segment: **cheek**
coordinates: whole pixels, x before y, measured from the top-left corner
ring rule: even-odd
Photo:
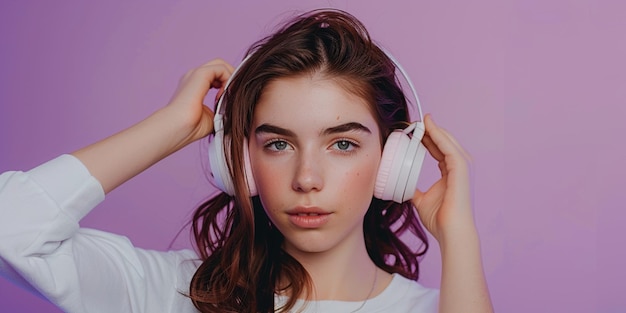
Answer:
[[[370,199],[373,194],[374,189],[378,172],[379,158],[375,157],[369,157],[360,162],[356,163],[350,170],[344,173],[343,182],[343,191],[345,195],[349,195],[360,196],[367,195],[367,197],[362,197],[369,203]]]
[[[361,190],[362,193],[367,191],[368,193],[371,188],[373,191],[373,187],[375,184],[376,172],[370,168],[364,167],[363,168],[357,169],[344,173],[343,181],[343,185],[345,190]]]
[[[276,191],[277,185],[279,185],[278,181],[280,178],[280,173],[272,173],[273,171],[262,164],[258,164],[253,170],[254,176],[255,181],[259,195],[263,201],[267,198],[266,195],[270,194]]]
[[[373,191],[373,189],[378,172],[379,165],[380,163],[381,155],[373,153],[374,154],[367,154],[365,159],[363,163],[355,174],[357,180],[361,181],[365,184],[370,184]]]
[[[262,158],[253,159],[254,157],[253,153],[251,153],[251,166],[260,201],[271,220],[273,214],[271,210],[273,208],[278,208],[282,207],[281,198],[276,196],[284,193],[286,174],[279,169],[276,168],[275,165],[264,162]]]

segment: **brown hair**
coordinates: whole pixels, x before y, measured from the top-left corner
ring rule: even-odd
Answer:
[[[345,12],[336,10],[316,10],[298,16],[276,32],[253,45],[248,52],[249,58],[241,66],[224,95],[226,135],[231,138],[229,167],[236,191],[234,198],[223,193],[202,204],[194,213],[192,227],[202,263],[193,277],[190,287],[190,296],[195,306],[202,312],[274,312],[274,294],[278,292],[289,294],[289,301],[278,311],[286,311],[293,307],[298,296],[310,293],[311,283],[308,274],[298,261],[282,250],[283,236],[270,222],[257,196],[250,198],[244,173],[243,144],[248,137],[255,106],[266,84],[279,78],[318,73],[335,80],[347,90],[367,100],[379,126],[383,143],[390,132],[403,127],[409,122],[407,102],[395,75],[395,66],[385,53],[372,42],[366,29],[357,19]],[[410,201],[402,204],[377,199],[373,199],[364,219],[364,237],[369,256],[377,266],[391,273],[398,273],[408,278],[417,280],[419,272],[418,258],[428,250],[427,238]],[[424,243],[412,249],[399,238],[407,231],[418,237]],[[277,285],[281,278],[290,283],[286,286]]]

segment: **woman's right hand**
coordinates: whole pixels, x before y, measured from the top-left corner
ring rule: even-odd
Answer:
[[[220,96],[227,81],[234,70],[232,66],[220,59],[215,59],[189,72],[180,79],[179,85],[168,105],[157,111],[142,121],[114,135],[72,153],[76,157],[85,165],[90,172],[101,184],[105,193],[107,193],[126,181],[174,152],[199,139],[208,135],[213,129],[213,112],[202,103],[206,95],[211,88],[219,88],[218,97]]]
[[[180,144],[183,146],[208,135],[213,129],[213,120],[214,114],[208,106],[204,105],[203,101],[206,95],[211,88],[215,88],[219,89],[216,97],[216,101],[220,97],[224,90],[226,83],[234,71],[233,67],[225,61],[221,59],[214,59],[196,68],[189,71],[180,79],[178,87],[169,103],[165,109],[175,112],[181,115],[182,119],[189,131],[189,136]]]

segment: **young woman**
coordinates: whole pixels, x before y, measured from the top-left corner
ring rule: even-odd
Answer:
[[[417,190],[410,201],[394,201],[377,198],[384,147],[393,132],[411,124],[407,102],[395,76],[396,64],[371,40],[361,22],[343,11],[311,11],[298,17],[271,36],[255,44],[236,73],[234,68],[222,60],[213,60],[185,74],[170,104],[141,122],[113,136],[68,155],[64,155],[27,172],[8,172],[0,176],[0,263],[3,275],[39,292],[66,311],[79,312],[311,312],[488,312],[492,310],[481,263],[479,242],[472,215],[465,153],[452,136],[427,117],[422,143],[439,164],[442,178],[425,192]],[[222,174],[212,158],[212,171],[221,186],[230,185],[222,180],[232,178],[229,192],[215,196],[197,209],[192,223],[198,251],[155,252],[134,248],[124,237],[78,227],[78,221],[113,189],[170,154],[216,131],[217,154],[224,153],[225,164]],[[428,249],[426,238],[417,217],[440,244],[442,259],[441,291],[427,289],[416,282],[419,273],[418,258]],[[223,101],[214,126],[214,113],[201,102],[210,88],[218,88]],[[399,237],[408,230],[425,243],[417,248],[406,245]]]

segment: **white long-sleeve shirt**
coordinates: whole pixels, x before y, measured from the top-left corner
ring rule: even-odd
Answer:
[[[7,172],[0,175],[0,274],[16,283],[43,295],[66,312],[197,312],[192,303],[185,295],[189,289],[189,282],[199,263],[197,254],[191,250],[160,252],[137,248],[125,237],[101,231],[79,227],[79,220],[105,198],[102,187],[79,160],[70,155],[63,155],[26,172]],[[391,283],[382,293],[366,302],[359,312],[437,312],[438,291],[426,288],[415,282],[394,273]],[[309,301],[305,312],[350,312],[358,308],[363,302],[323,301]],[[276,301],[279,306],[285,299],[277,295]]]

